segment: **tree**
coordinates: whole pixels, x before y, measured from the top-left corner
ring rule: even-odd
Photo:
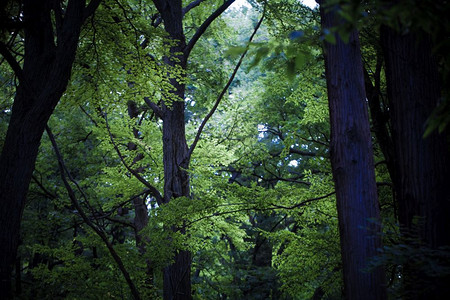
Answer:
[[[27,192],[39,147],[41,137],[47,121],[65,90],[70,78],[71,70],[78,44],[79,36],[83,23],[91,16],[99,4],[99,0],[91,1],[87,7],[83,1],[69,0],[66,5],[52,1],[39,2],[24,0],[20,8],[20,18],[10,18],[12,29],[6,29],[15,40],[18,29],[24,41],[23,68],[2,40],[0,47],[1,53],[19,80],[12,109],[12,113],[0,158],[0,225],[2,229],[0,235],[0,295],[4,298],[11,296],[11,271],[15,261],[19,239],[19,231],[22,214],[25,204]]]
[[[327,6],[327,2],[321,1],[321,14],[322,30],[330,32],[324,45],[325,64],[330,114],[331,138],[331,162],[335,184],[343,266],[345,297],[349,299],[382,299],[386,298],[384,271],[380,268],[367,272],[369,259],[374,257],[377,253],[377,248],[381,247],[379,213],[374,168],[372,145],[370,132],[359,41],[357,29],[352,29],[348,34],[348,42],[344,42],[343,38],[333,33],[337,26],[341,25],[345,22],[338,14],[339,6]]]
[[[432,51],[433,42],[430,36],[424,30],[411,28],[411,32],[403,33],[399,32],[407,25],[398,24],[395,28],[385,25],[381,28],[381,40],[386,66],[386,77],[394,154],[395,174],[393,180],[398,203],[401,231],[409,246],[416,247],[423,243],[432,250],[450,246],[450,238],[445,228],[449,228],[450,200],[448,189],[450,174],[450,155],[446,132],[439,133],[436,131],[424,137],[426,122],[442,98],[442,80],[438,71],[438,58]],[[448,295],[448,274],[444,276],[423,269],[412,261],[403,264],[404,280],[404,291],[409,299],[439,299]]]
[[[168,203],[171,199],[181,197],[190,197],[190,190],[188,170],[191,156],[197,141],[189,148],[186,141],[185,130],[185,106],[184,102],[185,94],[185,86],[184,79],[189,55],[196,43],[211,23],[215,19],[232,4],[234,0],[227,1],[216,10],[200,27],[187,44],[183,26],[183,17],[187,9],[183,9],[181,0],[174,1],[154,0],[155,5],[159,12],[166,31],[171,41],[169,55],[164,58],[165,64],[172,67],[173,73],[169,75],[172,88],[171,99],[162,99],[161,106],[148,102],[153,110],[163,121],[163,150],[164,176],[165,180],[163,204]],[[181,250],[175,254],[174,263],[164,269],[164,299],[191,299],[191,281],[190,277],[191,265],[191,257],[189,251]],[[184,228],[172,228],[179,231],[184,232]]]

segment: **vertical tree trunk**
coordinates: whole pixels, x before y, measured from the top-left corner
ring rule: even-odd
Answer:
[[[26,196],[37,156],[41,138],[46,124],[54,109],[67,86],[78,43],[81,26],[85,17],[85,1],[69,1],[65,10],[64,22],[57,24],[55,33],[52,25],[51,10],[55,7],[53,1],[43,1],[23,0],[23,8],[24,30],[25,34],[24,43],[25,47],[23,71],[17,62],[12,65],[20,81],[13,104],[11,118],[0,158],[0,299],[7,299],[12,296],[11,289],[11,274],[17,252],[21,219],[26,200]],[[57,44],[55,44],[55,34],[57,34]]]
[[[353,30],[350,34],[349,43],[344,43],[338,35],[335,44],[325,43],[325,63],[330,114],[331,134],[331,159],[333,175],[335,183],[343,266],[345,295],[346,299],[386,299],[386,295],[384,270],[380,268],[370,271],[366,270],[370,258],[377,255],[377,248],[381,246],[379,221],[379,216],[372,147],[360,50],[357,30]],[[341,21],[333,11],[325,13],[325,8],[321,5],[322,29],[328,29],[338,25]]]
[[[164,184],[164,202],[167,203],[173,198],[190,196],[189,177],[187,170],[189,165],[188,150],[185,133],[184,102],[185,84],[174,78],[170,78],[173,89],[171,92],[176,100],[170,99],[163,99],[162,108],[163,132],[163,146]],[[154,0],[155,5],[160,13],[164,23],[164,27],[170,38],[175,41],[170,48],[170,56],[164,59],[166,64],[171,67],[178,67],[181,71],[185,72],[187,58],[182,54],[186,45],[182,22],[183,17],[181,0],[168,1],[164,0]],[[191,299],[191,254],[187,251],[177,251],[174,258],[174,262],[163,270],[163,297],[168,300],[179,299]],[[184,228],[172,228],[172,230],[179,230],[183,232]]]
[[[26,119],[24,115],[13,114],[10,123],[0,159],[0,270],[0,299],[8,299],[12,296],[11,291],[11,273],[16,257],[19,238],[20,222],[25,204],[26,196],[39,146],[39,142],[43,132],[43,126],[36,126],[35,120]],[[23,93],[19,92],[15,100],[20,100]]]
[[[166,204],[173,198],[190,196],[189,181],[189,176],[187,172],[188,164],[186,160],[188,151],[185,135],[184,112],[184,101],[179,101],[172,103],[172,108],[167,108],[163,120],[163,156],[165,181],[164,190],[164,200]],[[177,251],[174,258],[174,263],[164,269],[164,299],[191,299],[191,256],[189,251]],[[184,86],[179,86],[176,94],[182,99],[184,99]],[[184,234],[184,228],[171,228],[174,230],[181,230]]]
[[[382,27],[382,43],[386,64],[386,75],[389,99],[395,157],[395,163],[397,178],[395,188],[398,199],[399,213],[399,221],[404,237],[420,238],[427,245],[432,248],[450,245],[450,236],[447,231],[450,226],[450,194],[448,190],[450,182],[450,155],[445,134],[432,133],[428,138],[423,138],[426,121],[437,104],[441,95],[440,79],[436,60],[431,51],[431,41],[427,35],[420,32],[416,33],[400,34],[390,28]],[[448,282],[449,278],[427,278],[416,270],[410,265],[406,264],[404,281],[406,291],[411,299],[442,299],[448,296],[449,291]]]

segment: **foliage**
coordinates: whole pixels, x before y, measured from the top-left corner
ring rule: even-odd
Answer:
[[[162,270],[172,262],[175,252],[188,249],[192,255],[193,298],[199,299],[309,299],[320,295],[322,299],[338,299],[342,297],[342,273],[338,225],[330,163],[328,110],[321,41],[333,42],[336,32],[344,39],[349,25],[362,29],[362,48],[366,67],[372,71],[377,63],[377,42],[367,37],[364,29],[374,25],[371,2],[355,5],[353,1],[332,1],[340,6],[340,14],[347,22],[341,27],[320,32],[318,12],[292,0],[250,1],[251,6],[232,8],[211,24],[193,50],[185,70],[162,63],[169,53],[170,40],[158,20],[159,16],[151,1],[105,0],[83,30],[70,84],[48,124],[52,130],[61,152],[70,187],[89,220],[107,237],[144,299],[162,298]],[[61,176],[54,150],[48,136],[43,136],[23,217],[21,241],[16,279],[23,286],[17,292],[19,298],[60,299],[80,299],[131,298],[129,287],[105,242],[86,222],[71,200]],[[249,53],[216,112],[206,125],[187,169],[190,176],[190,197],[178,197],[163,205],[143,181],[163,192],[165,182],[163,164],[162,120],[148,105],[184,100],[173,97],[171,79],[186,84],[185,121],[187,141],[192,144],[199,127],[225,85],[239,57],[248,47]],[[391,236],[388,229],[396,228],[394,222],[385,222],[385,246],[373,263],[396,269],[406,259],[416,260],[425,272],[448,275],[448,266],[442,264],[448,253],[418,247],[411,249],[398,240],[398,230]],[[375,143],[376,171],[383,217],[396,220],[396,213],[390,179],[380,147]],[[12,72],[5,64],[0,63],[0,148],[3,143],[16,85]],[[223,1],[201,1],[199,5],[185,14],[184,23],[187,39],[191,38],[202,23]],[[443,129],[448,121],[443,107],[430,122],[429,131],[435,128]],[[397,16],[406,24],[414,17],[396,7],[386,12],[384,17]],[[253,43],[245,44],[263,10],[266,18]],[[139,220],[138,205],[145,207],[145,225],[138,229]],[[436,20],[430,18],[417,25],[429,30]],[[444,40],[439,51],[446,47]]]

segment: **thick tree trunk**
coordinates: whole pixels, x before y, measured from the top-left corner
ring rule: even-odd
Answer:
[[[163,99],[162,108],[163,132],[163,153],[164,175],[165,180],[164,187],[164,204],[177,197],[190,197],[189,177],[187,170],[189,165],[188,150],[185,133],[184,102],[185,84],[174,78],[170,78],[173,89],[171,92],[175,99]],[[164,27],[169,36],[175,43],[171,46],[170,51],[171,56],[165,58],[165,63],[171,67],[178,67],[185,72],[187,58],[182,54],[186,45],[182,22],[183,17],[181,0],[170,1],[162,0],[153,0],[164,21]],[[163,270],[163,296],[165,300],[182,299],[191,299],[191,254],[187,251],[177,251],[174,258],[174,262]],[[172,228],[172,230],[184,232],[184,228]]]
[[[188,151],[185,134],[184,113],[184,101],[173,102],[170,108],[166,108],[163,120],[163,156],[165,181],[164,190],[164,202],[167,203],[176,197],[190,197],[189,180],[189,176],[187,172],[188,164],[186,160]],[[191,254],[187,251],[177,251],[174,258],[174,263],[168,266],[164,270],[164,299],[191,299]],[[176,95],[183,99],[184,97],[184,86],[178,86]],[[184,228],[172,228],[172,230],[179,230],[184,233]]]
[[[19,238],[20,223],[26,199],[26,195],[32,174],[41,136],[43,132],[43,126],[38,127],[34,119],[25,121],[26,117],[14,113],[11,119],[3,149],[0,159],[0,259],[0,299],[7,299],[11,294],[11,274],[16,256]],[[21,92],[16,98],[16,101],[20,99]]]
[[[377,254],[377,248],[381,247],[379,216],[373,157],[362,65],[358,35],[357,31],[353,30],[350,34],[349,42],[345,44],[337,35],[335,44],[325,43],[325,62],[330,114],[331,134],[331,160],[336,193],[344,277],[345,299],[386,299],[385,277],[383,269],[379,268],[370,271],[366,270],[369,260]],[[321,6],[322,29],[331,28],[340,22],[334,12],[326,13]]]
[[[450,236],[447,231],[450,226],[450,194],[448,190],[450,182],[450,155],[445,134],[432,133],[427,139],[423,137],[426,121],[437,104],[440,98],[441,88],[436,59],[432,55],[430,39],[423,33],[399,34],[390,28],[382,27],[382,43],[386,64],[386,75],[389,99],[395,157],[395,165],[397,178],[395,188],[398,200],[399,212],[399,221],[404,236],[410,238],[418,238],[428,246],[432,248],[450,245]],[[450,291],[448,284],[449,278],[428,278],[408,264],[404,266],[406,272],[404,280],[406,292],[411,299],[444,299]]]
[[[11,272],[15,261],[18,245],[21,217],[25,206],[26,196],[37,156],[41,138],[46,124],[55,107],[67,86],[77,47],[80,30],[83,21],[84,1],[69,1],[65,14],[64,23],[58,29],[58,42],[55,46],[55,37],[53,32],[51,15],[52,1],[38,1],[28,0],[23,2],[23,15],[25,27],[25,50],[23,70],[19,76],[20,84],[16,92],[10,121],[0,158],[0,299],[7,299],[11,296]]]

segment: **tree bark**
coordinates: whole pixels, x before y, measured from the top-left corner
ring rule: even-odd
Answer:
[[[172,88],[171,99],[162,99],[161,107],[149,101],[145,101],[163,121],[163,144],[164,186],[164,196],[163,203],[167,203],[177,197],[190,197],[190,190],[188,169],[190,161],[190,156],[198,139],[201,129],[199,130],[190,151],[187,145],[185,133],[185,105],[184,101],[185,93],[185,81],[174,78],[169,70],[169,76]],[[212,22],[219,17],[235,0],[226,0],[201,24],[187,45],[183,28],[183,14],[196,5],[189,5],[183,10],[181,0],[153,0],[153,1],[163,20],[165,30],[172,41],[170,48],[170,55],[164,58],[166,66],[177,68],[182,71],[181,78],[185,77],[187,61],[193,47]],[[163,292],[164,299],[191,299],[191,255],[189,251],[179,250],[175,255],[173,263],[164,269]],[[181,226],[170,230],[185,232],[185,227]]]
[[[185,84],[180,82],[174,78],[169,78],[173,89],[171,93],[177,100],[169,99],[163,99],[162,104],[163,136],[163,154],[164,176],[165,180],[164,185],[164,203],[167,203],[174,198],[190,196],[189,177],[187,170],[189,165],[188,150],[185,133],[184,102]],[[186,57],[182,54],[186,45],[182,22],[183,16],[181,0],[170,1],[160,0],[155,0],[154,2],[164,22],[164,27],[170,38],[175,41],[170,48],[170,56],[164,58],[165,64],[171,67],[178,67],[184,72],[186,69]],[[187,251],[177,250],[172,264],[164,268],[163,273],[163,295],[164,299],[191,299],[191,254]],[[184,231],[184,228],[172,228],[172,230],[179,230]],[[174,76],[169,73],[169,77]]]
[[[377,254],[377,248],[381,247],[378,200],[374,169],[373,154],[370,131],[358,34],[356,30],[351,30],[348,44],[342,41],[340,37],[336,35],[336,44],[325,43],[324,47],[327,84],[329,102],[331,133],[331,161],[336,193],[344,277],[344,287],[346,299],[386,299],[386,294],[384,270],[380,267],[370,271],[366,270],[369,260]],[[333,10],[329,11],[321,5],[321,20],[323,29],[329,29],[342,23]]]
[[[399,211],[399,221],[402,233],[407,239],[419,239],[433,249],[450,245],[450,236],[447,231],[450,226],[450,194],[448,190],[450,174],[450,155],[445,133],[440,134],[436,132],[425,138],[423,137],[426,121],[437,104],[441,96],[441,87],[436,58],[432,54],[432,46],[431,39],[423,32],[401,34],[388,27],[382,27],[382,43],[386,65],[386,74],[395,158],[395,163],[397,182],[394,187],[397,195]],[[449,278],[428,278],[408,263],[404,265],[404,287],[410,299],[444,299],[450,291],[448,284]]]
[[[16,73],[20,81],[13,104],[11,117],[0,158],[0,299],[7,299],[12,296],[11,281],[11,274],[17,252],[21,219],[26,200],[26,196],[37,156],[41,138],[46,124],[55,107],[67,86],[78,43],[81,27],[86,17],[85,1],[69,1],[65,10],[64,19],[62,23],[57,22],[55,31],[52,25],[51,12],[54,8],[53,1],[43,1],[23,0],[24,38],[25,50],[23,68],[13,62],[12,68]],[[57,42],[55,45],[55,33]]]

